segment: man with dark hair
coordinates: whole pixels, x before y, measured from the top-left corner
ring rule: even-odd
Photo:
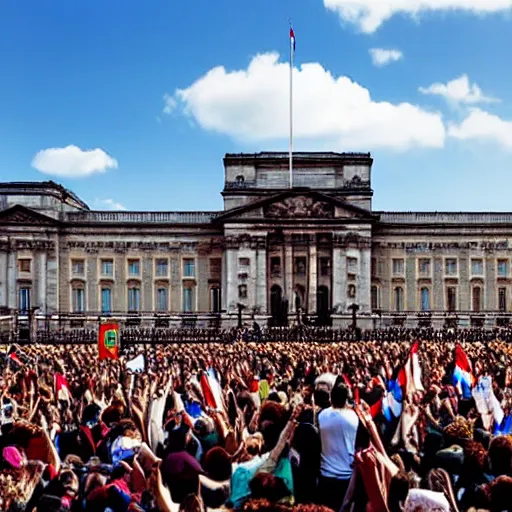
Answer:
[[[352,466],[355,450],[356,439],[359,423],[358,417],[352,408],[348,407],[349,389],[345,384],[339,383],[331,389],[331,407],[325,409],[319,413],[318,420],[322,449],[321,458],[319,488],[319,497],[324,505],[335,510],[340,509],[352,475]]]

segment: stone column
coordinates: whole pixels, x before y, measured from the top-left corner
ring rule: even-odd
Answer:
[[[41,313],[45,314],[47,309],[47,299],[46,301],[47,293],[47,256],[46,252],[42,251],[38,253],[37,258],[38,259],[37,272],[35,278],[37,285],[37,303],[33,306],[37,306]]]
[[[309,278],[307,303],[308,305],[308,313],[312,314],[316,313],[317,309],[317,248],[314,242],[309,246],[309,273],[308,280]]]
[[[267,258],[265,237],[262,237],[262,239],[258,241],[257,254],[257,282],[256,287],[257,291],[256,295],[257,295],[255,304],[260,308],[260,314],[265,314],[267,311]]]
[[[0,279],[0,306],[6,307],[8,303],[8,252],[0,250],[0,268],[4,270],[2,275]]]
[[[227,304],[227,274],[228,276],[227,269],[227,256],[228,252],[225,250],[222,256],[221,284],[221,309],[225,311],[228,309]]]
[[[284,289],[285,296],[288,301],[288,307],[289,313],[295,312],[295,303],[293,289],[293,250],[290,239],[286,239],[285,242],[284,253],[285,265],[285,291]]]
[[[332,264],[332,305],[335,312],[340,313],[346,312],[346,305],[345,303],[346,291],[344,287],[346,279],[346,260],[342,252],[342,249],[340,245],[334,241]]]
[[[237,266],[237,258],[238,250],[228,246],[226,250],[226,263],[227,261],[226,269],[226,311],[235,311],[238,300],[237,275],[238,271]]]
[[[366,243],[360,251],[360,268],[357,298],[360,308],[359,312],[371,312],[371,249]]]
[[[11,246],[10,251],[8,255],[7,276],[7,294],[8,300],[7,304],[10,309],[17,309],[17,292],[16,259],[16,252],[15,248]]]

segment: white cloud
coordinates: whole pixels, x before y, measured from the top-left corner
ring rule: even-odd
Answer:
[[[93,204],[95,209],[102,210],[124,211],[128,209],[122,204],[112,199],[108,198],[109,199],[96,199]]]
[[[119,167],[117,161],[101,149],[83,150],[73,144],[63,148],[50,148],[39,151],[32,160],[32,166],[39,171],[45,174],[61,177],[73,178],[86,177],[96,173],[104,173],[107,169]]]
[[[164,100],[164,107],[163,112],[167,114],[170,114],[174,112],[177,106],[177,103],[174,97],[166,93],[163,98]]]
[[[420,14],[430,11],[452,11],[456,10],[468,12],[475,14],[485,14],[503,12],[512,8],[512,0],[324,0],[324,6],[328,9],[337,13],[343,21],[357,25],[364,33],[373,33],[386,21],[395,15],[400,13],[417,18]]]
[[[440,114],[426,111],[409,103],[395,104],[383,101],[374,101],[367,89],[345,76],[335,77],[318,63],[306,63],[299,69],[294,69],[294,136],[310,143],[328,143],[334,149],[360,149],[371,150],[377,147],[384,147],[402,150],[417,146],[438,148],[443,146],[445,137],[444,125]],[[228,135],[244,142],[254,142],[287,140],[289,130],[289,65],[280,61],[277,53],[269,53],[254,57],[246,70],[229,71],[220,66],[212,69],[185,89],[177,90],[172,97],[182,111],[204,129]]]
[[[400,50],[392,49],[373,48],[369,50],[371,56],[373,64],[378,67],[382,67],[394,62],[401,60],[403,58],[403,54]]]
[[[494,102],[498,101],[497,99],[490,97],[484,95],[480,87],[475,83],[471,84],[467,74],[464,74],[459,77],[444,84],[439,82],[433,84],[428,87],[420,87],[419,90],[422,94],[437,95],[442,97],[449,101],[456,103],[473,104]]]
[[[512,121],[506,121],[499,117],[477,108],[473,108],[467,117],[459,125],[451,124],[448,128],[448,135],[459,140],[470,141],[489,141],[494,142],[506,149],[512,150]]]

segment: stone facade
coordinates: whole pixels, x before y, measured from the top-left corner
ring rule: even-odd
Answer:
[[[299,311],[318,324],[348,325],[351,321],[350,306],[358,304],[358,320],[363,327],[382,327],[386,325],[446,325],[457,326],[506,324],[512,313],[512,213],[453,213],[377,212],[372,210],[371,168],[373,161],[369,154],[294,153],[293,189],[289,187],[288,155],[279,153],[231,154],[225,156],[224,211],[211,212],[95,212],[71,192],[52,182],[0,184],[0,305],[6,312],[36,310],[41,315],[107,316],[153,318],[158,316],[176,323],[192,318],[201,323],[215,318],[226,326],[236,323],[240,304],[246,319],[254,318],[261,323],[285,324],[299,317]]]

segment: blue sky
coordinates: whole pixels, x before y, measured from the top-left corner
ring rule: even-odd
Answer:
[[[190,4],[167,1],[101,0],[3,0],[0,4],[0,181],[53,179],[72,189],[92,207],[158,210],[221,210],[222,158],[226,152],[287,150],[287,101],[288,19],[292,18],[297,41],[295,60],[295,150],[371,151],[375,160],[373,170],[374,208],[390,210],[511,210],[512,89],[510,0],[424,0],[433,9],[411,12],[418,1],[388,0],[384,11],[375,0],[260,0],[256,2],[197,0]],[[372,60],[371,49],[383,49],[379,65]]]

